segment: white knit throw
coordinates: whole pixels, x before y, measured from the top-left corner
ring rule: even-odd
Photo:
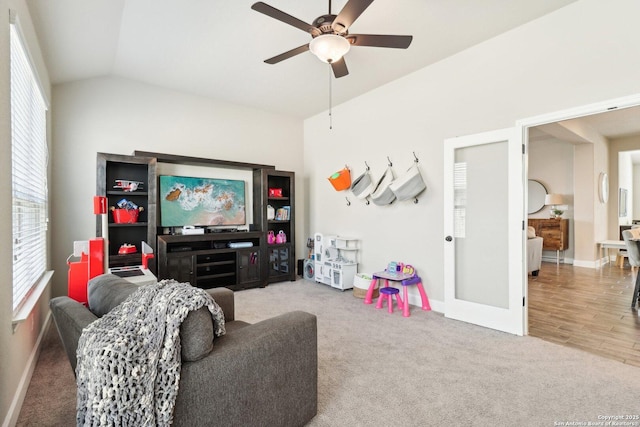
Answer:
[[[77,379],[77,426],[166,426],[171,424],[179,384],[181,363],[180,326],[190,311],[207,306],[211,312],[214,324],[214,336],[225,334],[224,316],[222,310],[208,293],[187,283],[179,283],[173,280],[164,280],[156,284],[141,286],[122,303],[84,329],[78,343],[76,375]]]

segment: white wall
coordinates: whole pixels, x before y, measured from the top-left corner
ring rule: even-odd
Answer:
[[[12,330],[12,227],[12,215],[9,202],[12,196],[11,177],[10,83],[9,8],[17,12],[18,20],[31,56],[32,63],[40,79],[46,98],[50,99],[50,87],[48,74],[44,64],[25,0],[0,0],[0,20],[3,24],[0,33],[0,142],[0,179],[5,185],[0,186],[0,199],[4,201],[5,208],[0,210],[0,283],[0,325],[0,424],[9,425],[17,419],[23,397],[26,392],[37,355],[37,345],[47,318],[50,290],[45,290],[38,303],[25,322],[20,324],[16,330]],[[52,145],[49,137],[50,151]]]
[[[633,164],[629,152],[619,152],[618,175],[618,187],[614,193],[614,201],[618,207],[618,212],[617,216],[618,220],[618,225],[630,225],[632,218],[632,203],[633,180]],[[620,212],[621,196],[620,195],[620,189],[626,190],[626,203],[627,209],[625,215]]]
[[[547,190],[548,194],[561,194],[567,207],[562,217],[569,220],[569,247],[564,254],[564,258],[568,261],[573,259],[575,249],[573,236],[574,214],[574,148],[573,144],[550,137],[549,139],[529,142],[528,171],[528,179],[533,179],[542,183]],[[541,211],[528,215],[529,218],[547,218],[551,216],[549,206],[545,206]],[[556,260],[556,251],[545,251],[543,255],[545,260]]]
[[[362,238],[361,270],[370,272],[383,269],[387,262],[394,260],[410,263],[417,267],[431,298],[443,301],[443,203],[442,184],[443,142],[446,138],[513,126],[516,120],[628,95],[638,92],[637,71],[640,67],[640,57],[637,53],[640,37],[635,16],[640,13],[640,1],[620,0],[605,3],[598,0],[582,0],[532,22],[334,108],[333,113],[333,130],[329,130],[327,115],[321,114],[305,120],[305,173],[309,188],[309,232],[340,233]],[[398,172],[409,167],[413,150],[418,156],[429,189],[417,205],[405,202],[384,207],[354,203],[347,208],[344,194],[334,192],[325,178],[346,163],[360,173],[366,160],[378,177],[386,166],[386,156],[390,156]]]
[[[608,235],[607,239],[619,239],[619,233],[618,200],[618,188],[626,184],[628,189],[634,188],[632,193],[636,191],[636,187],[640,187],[640,183],[637,179],[637,175],[631,176],[633,172],[631,169],[630,159],[624,163],[627,165],[619,165],[620,159],[620,153],[638,150],[640,149],[640,136],[630,136],[612,139],[609,144],[609,168],[611,172],[609,175],[610,189],[610,195],[608,207],[608,212],[609,218],[607,231]],[[633,217],[628,218],[629,221],[633,219],[640,219],[640,212],[634,209]],[[623,182],[620,181],[620,177],[618,171],[622,167],[625,177],[622,178]],[[632,196],[628,196],[636,201],[631,204],[638,201]]]
[[[303,141],[302,124],[300,120],[277,115],[119,78],[97,78],[54,86],[54,138],[56,145],[53,160],[53,183],[52,202],[53,208],[54,266],[59,272],[54,283],[54,294],[66,294],[66,257],[73,252],[73,240],[87,240],[95,235],[95,218],[92,207],[92,200],[96,190],[96,152],[131,154],[135,150],[147,151],[261,164],[275,165],[277,169],[297,172],[296,185],[302,189],[303,165],[302,161]],[[297,216],[299,254],[304,254],[304,214]],[[297,191],[296,206],[304,206],[305,192]]]
[[[583,246],[578,259],[584,260],[586,262],[597,259],[600,255],[598,249],[594,243],[607,239],[607,233],[608,223],[610,219],[609,215],[608,206],[611,202],[611,195],[608,203],[602,203],[599,198],[599,185],[600,173],[607,173],[609,177],[612,173],[609,156],[610,148],[609,142],[601,136],[598,138],[593,137],[593,151],[594,155],[592,171],[592,175],[589,180],[580,181],[576,180],[575,183],[576,193],[586,197],[590,198],[593,211],[593,239],[589,242],[591,246],[587,248]]]
[[[578,266],[595,268],[599,265],[596,261],[597,257],[596,242],[605,239],[606,229],[606,206],[599,201],[597,188],[599,173],[606,172],[607,159],[606,152],[599,143],[577,144],[575,148],[574,203],[574,236],[575,254],[574,265]]]
[[[630,207],[632,220],[638,219],[640,212],[640,164],[633,164],[633,178],[630,197],[632,202]]]

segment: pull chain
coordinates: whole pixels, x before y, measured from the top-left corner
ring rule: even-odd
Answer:
[[[330,65],[329,67],[329,128],[331,131],[332,127],[332,70]]]

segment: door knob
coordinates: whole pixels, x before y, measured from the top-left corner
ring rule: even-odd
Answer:
[[[448,242],[451,242],[453,240],[452,236],[446,236],[445,240]]]

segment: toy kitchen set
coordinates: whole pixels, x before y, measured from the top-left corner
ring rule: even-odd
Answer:
[[[354,279],[357,273],[357,239],[339,236],[324,236],[317,232],[314,236],[314,261],[315,267],[314,278],[316,282],[322,283],[341,290],[344,290],[353,288]]]

